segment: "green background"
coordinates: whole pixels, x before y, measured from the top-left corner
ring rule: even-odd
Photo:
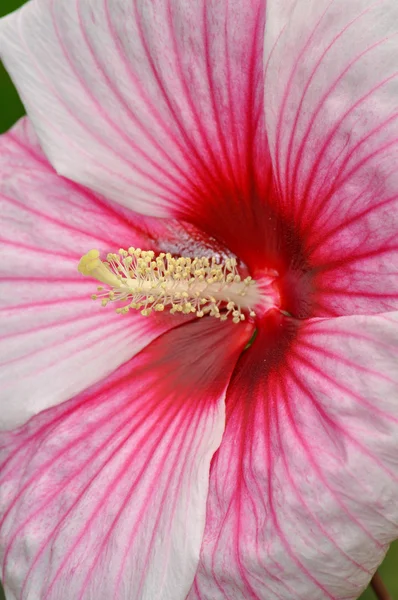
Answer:
[[[19,118],[24,114],[24,110],[17,93],[0,61],[0,132],[4,132]],[[380,569],[380,572],[394,600],[398,600],[398,541],[391,548],[385,560]],[[14,10],[24,3],[24,0],[0,0],[0,17]],[[375,596],[371,590],[367,590],[361,597],[361,600],[374,600]],[[4,596],[0,588],[0,600],[4,600]]]

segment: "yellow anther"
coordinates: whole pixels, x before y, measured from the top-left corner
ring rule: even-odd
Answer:
[[[237,270],[235,259],[228,259],[222,263],[215,257],[174,257],[170,253],[155,255],[154,251],[131,247],[126,250],[120,248],[117,253],[109,253],[105,260],[101,260],[99,251],[95,249],[90,251],[81,258],[78,267],[80,273],[94,278],[109,287],[98,286],[98,293],[91,297],[99,299],[104,307],[111,302],[124,302],[124,306],[118,306],[116,310],[120,314],[126,314],[131,309],[140,310],[142,315],[149,316],[153,311],[162,312],[167,309],[173,314],[193,314],[200,318],[209,315],[223,321],[230,317],[236,323],[245,320],[244,310],[255,317],[254,308],[263,298],[263,292],[249,276],[242,280]]]

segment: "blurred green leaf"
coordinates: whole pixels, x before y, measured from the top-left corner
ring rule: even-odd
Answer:
[[[0,11],[0,17],[5,15],[15,10],[25,3],[27,1],[25,0],[1,0]]]
[[[1,62],[0,63],[0,133],[1,133],[9,129],[24,113],[24,108],[15,89],[12,84],[10,79]]]
[[[12,126],[24,113],[24,108],[15,89],[12,84],[10,79],[1,62],[0,63],[0,133],[4,132]],[[0,0],[0,17],[1,17],[15,10],[25,3],[25,0]]]

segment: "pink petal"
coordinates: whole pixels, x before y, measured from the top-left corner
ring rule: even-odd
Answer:
[[[78,0],[32,2],[0,23],[1,55],[19,90],[45,150],[58,172],[140,212],[160,216],[178,213],[195,217],[198,206],[205,201],[216,209],[227,188],[236,197],[251,194],[253,172],[258,171],[264,181],[268,174],[265,165],[267,158],[263,113],[263,51],[264,5],[263,0],[231,1],[156,0],[149,2],[122,0],[101,0],[94,5]]]
[[[134,229],[128,221],[97,197],[57,176],[41,153],[34,135],[27,120],[22,120],[12,132],[0,138],[0,211],[2,223],[0,237],[0,318],[2,323],[0,339],[0,401],[2,406],[0,421],[2,427],[12,427],[48,407],[64,401],[105,376],[131,357],[156,336],[177,323],[176,318],[146,319],[138,314],[123,318],[108,306],[106,310],[89,298],[96,288],[95,283],[79,275],[77,269],[79,258],[91,248],[98,247],[102,252],[115,251],[121,246],[140,245],[149,237]]]
[[[398,536],[398,385],[397,364],[398,342],[398,312],[372,317],[343,317],[331,320],[312,320],[304,324],[270,319],[238,365],[227,394],[227,425],[222,444],[212,463],[206,527],[198,573],[188,600],[266,600],[294,598],[300,600],[347,600],[357,598],[382,559],[391,541]]]
[[[108,600],[184,600],[192,584],[198,561],[204,525],[210,461],[221,440],[225,418],[224,402],[225,390],[239,353],[250,336],[250,325],[236,326],[211,319],[203,319],[179,327],[162,336],[105,380],[68,402],[44,412],[19,430],[2,435],[4,459],[1,470],[1,537],[4,584],[11,598],[48,600],[62,598]]]
[[[297,0],[286,24],[286,8],[291,2],[274,2],[268,16],[266,31],[266,74],[265,91],[266,121],[281,209],[289,220],[294,222],[297,234],[302,240],[308,263],[315,272],[314,282],[316,314],[325,316],[359,313],[375,313],[398,309],[398,172],[396,166],[398,158],[398,117],[397,104],[398,82],[398,5],[396,0],[377,2],[370,0]]]

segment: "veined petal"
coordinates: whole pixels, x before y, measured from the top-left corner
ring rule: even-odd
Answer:
[[[270,319],[249,350],[241,358],[227,392],[227,424],[222,444],[212,463],[206,526],[198,574],[188,600],[284,600],[291,597],[300,600],[352,600],[358,597],[382,559],[391,541],[398,536],[398,377],[397,372],[398,312],[368,317],[355,316],[298,323]]]
[[[134,228],[127,218],[119,214],[93,194],[57,176],[43,155],[28,121],[23,119],[12,131],[0,138],[0,315],[2,324],[0,338],[0,377],[1,427],[13,427],[44,409],[66,400],[102,378],[130,358],[156,336],[176,324],[176,320],[165,317],[147,320],[137,313],[124,318],[92,301],[90,297],[96,290],[95,283],[79,275],[76,269],[79,259],[89,248],[96,247],[103,252],[113,251],[123,245],[141,245],[150,239],[143,229]],[[136,225],[142,224],[137,216]]]
[[[267,178],[263,109],[263,55],[264,1],[258,0],[221,2],[217,0],[154,0],[101,0],[97,2],[35,0],[2,21],[0,27],[0,46],[1,56],[16,84],[46,152],[58,172],[142,213],[159,216],[174,214],[195,216],[200,205],[206,202],[216,210],[220,201],[227,194],[241,199],[253,189],[252,172],[258,170],[262,179]]]
[[[312,270],[315,307],[313,314],[319,316],[378,313],[398,309],[398,173],[396,167],[398,156],[398,67],[396,58],[398,50],[398,4],[393,0],[377,2],[370,0],[297,0],[286,23],[285,2],[273,2],[267,17],[265,99],[266,122],[281,210],[295,226],[297,236],[303,240],[304,253]]]
[[[1,514],[0,529],[4,585],[9,598],[51,600],[66,596],[77,600],[154,600],[184,600],[195,576],[204,526],[210,461],[221,440],[225,422],[224,396],[226,387],[239,353],[250,336],[250,325],[237,326],[205,318],[176,328],[162,336],[109,377],[69,402],[44,412],[15,432],[2,434],[3,462],[1,469]]]

